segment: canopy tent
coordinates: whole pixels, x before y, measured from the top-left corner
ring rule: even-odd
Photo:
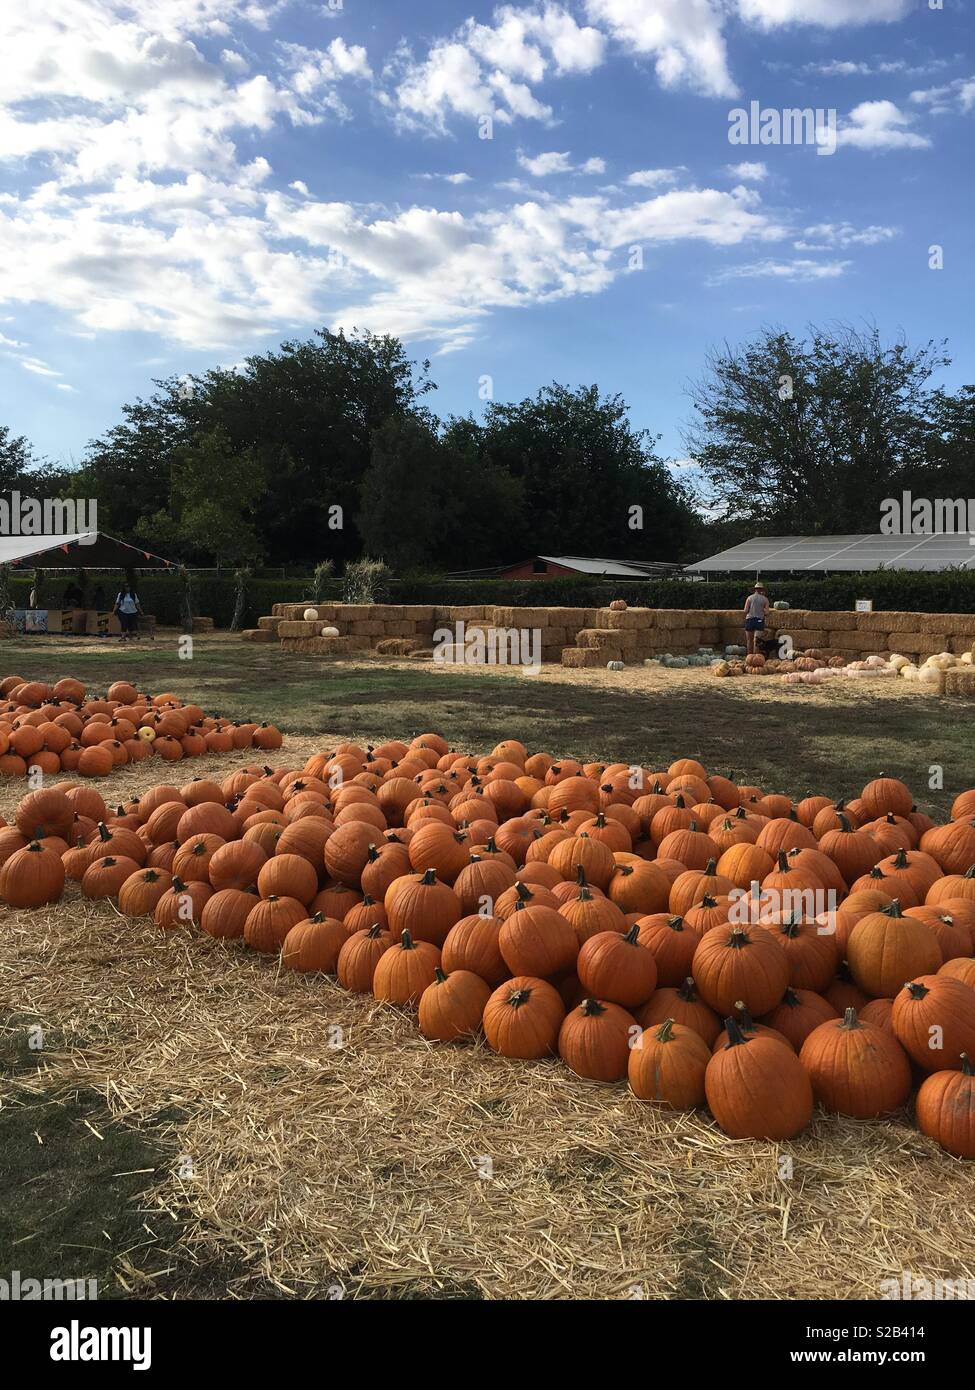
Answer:
[[[975,536],[964,532],[921,535],[891,534],[803,537],[757,537],[685,567],[687,573],[740,572],[869,572],[882,568],[937,572],[951,568],[975,569]]]
[[[58,535],[0,536],[0,563],[14,567],[73,570],[123,570],[131,566],[142,570],[175,571],[177,564],[139,547],[133,546],[99,531]]]

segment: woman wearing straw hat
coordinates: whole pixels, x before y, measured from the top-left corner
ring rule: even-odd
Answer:
[[[769,601],[765,593],[764,585],[758,580],[754,586],[754,590],[746,599],[744,606],[744,622],[746,637],[746,649],[749,656],[755,652],[758,634],[764,631],[765,619],[769,606]]]

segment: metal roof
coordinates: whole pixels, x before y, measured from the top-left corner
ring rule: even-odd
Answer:
[[[783,536],[757,537],[685,567],[688,572],[752,571],[867,572],[883,568],[922,571],[939,571],[951,568],[975,568],[975,535],[963,531],[922,535],[902,534],[886,535],[882,534],[806,537]]]
[[[570,556],[561,556],[539,555],[538,559],[583,573],[597,575],[607,575],[613,577],[645,577],[655,573],[668,572],[680,567],[663,562],[651,562]]]

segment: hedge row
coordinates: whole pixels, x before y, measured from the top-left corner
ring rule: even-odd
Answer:
[[[742,604],[753,583],[749,578],[696,582],[678,579],[642,581],[608,581],[582,578],[453,581],[433,576],[391,582],[387,601],[395,603],[470,605],[601,607],[621,596],[632,606],[668,608],[733,608]],[[886,570],[864,575],[797,578],[766,576],[764,581],[771,600],[786,600],[792,607],[849,612],[858,598],[871,598],[877,611],[903,611],[975,613],[975,573],[954,570],[937,573]],[[296,579],[254,579],[250,586],[243,626],[252,627],[279,602],[300,602],[306,596],[308,581]],[[230,626],[237,594],[233,578],[198,574],[193,580],[194,612],[213,618],[219,627]],[[163,625],[178,626],[180,619],[178,583],[173,576],[145,575],[138,580],[138,591],[143,607]],[[46,607],[58,607],[72,576],[45,579],[43,595]],[[25,607],[32,582],[27,576],[11,579],[10,586],[17,607]],[[331,580],[322,588],[322,601],[341,601],[342,580]],[[110,602],[114,600],[114,586],[104,584]]]

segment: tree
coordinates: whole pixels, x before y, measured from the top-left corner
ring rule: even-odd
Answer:
[[[235,454],[224,431],[218,427],[177,448],[174,453],[167,506],[137,520],[134,533],[146,542],[165,545],[192,558],[206,557],[237,566],[257,559],[262,546],[252,520],[254,508],[264,488],[264,480],[251,452]]]
[[[746,347],[725,347],[709,355],[705,377],[690,389],[696,416],[685,441],[706,482],[706,499],[727,522],[738,522],[767,533],[856,533],[878,529],[882,499],[897,494],[923,471],[935,436],[932,408],[934,395],[926,386],[934,371],[947,362],[942,345],[931,342],[917,349],[900,342],[884,347],[875,329],[862,333],[844,327],[834,336],[812,327],[805,342],[786,332],[767,330]]]
[[[682,553],[693,515],[688,495],[653,449],[648,432],[632,429],[626,404],[619,395],[603,396],[596,385],[574,389],[555,384],[518,403],[490,405],[476,443],[483,461],[520,483],[524,499],[518,513],[507,516],[498,560],[515,560],[536,552],[645,559],[673,559]],[[472,439],[471,422],[452,422],[463,438]]]
[[[98,496],[101,523],[126,535],[150,518],[163,529],[146,539],[161,544],[166,519],[159,498],[172,499],[187,449],[207,449],[201,441],[219,431],[226,457],[249,460],[263,486],[253,508],[253,525],[270,562],[320,559],[325,542],[336,560],[358,556],[362,546],[353,521],[362,476],[369,464],[372,434],[386,419],[409,412],[433,385],[427,378],[428,363],[411,363],[397,339],[356,332],[348,335],[319,331],[307,342],[284,342],[276,351],[248,358],[234,370],[213,370],[191,378],[157,380],[154,395],[123,408],[124,421],[88,447],[85,465],[75,479],[76,495]],[[342,508],[343,527],[331,529],[332,507]],[[170,543],[190,545],[189,535]]]

